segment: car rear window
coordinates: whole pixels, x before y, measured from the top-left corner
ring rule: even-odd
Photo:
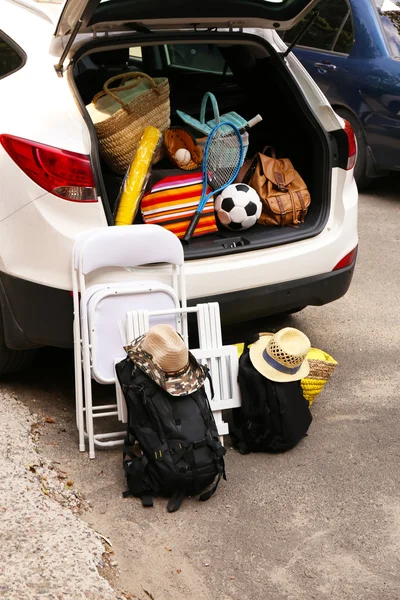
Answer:
[[[354,37],[353,26],[350,8],[346,0],[331,0],[320,10],[318,4],[306,18],[289,30],[281,32],[281,36],[285,43],[290,44],[308,21],[314,17],[316,11],[319,13],[316,19],[298,41],[297,45],[308,48],[314,48],[318,50],[348,54],[351,52]]]
[[[387,41],[389,51],[395,58],[400,58],[400,0],[373,0],[377,10],[382,28]]]

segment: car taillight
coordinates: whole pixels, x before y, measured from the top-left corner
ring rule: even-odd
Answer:
[[[358,247],[356,246],[355,248],[340,260],[332,270],[333,271],[341,269],[350,266],[353,262],[356,256]]]
[[[345,125],[344,130],[347,136],[348,142],[348,151],[347,170],[351,169],[355,166],[357,151],[356,141],[353,129],[350,123],[344,118]]]
[[[36,183],[47,191],[63,199],[76,202],[97,202],[97,196],[89,156],[60,149],[3,133],[0,137],[0,142],[8,154],[21,169],[28,176]]]

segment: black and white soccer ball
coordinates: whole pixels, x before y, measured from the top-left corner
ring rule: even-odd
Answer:
[[[222,225],[230,229],[235,231],[248,229],[254,225],[260,216],[262,209],[262,204],[258,194],[254,189],[247,185],[242,183],[228,185],[215,199],[215,210],[218,218]]]

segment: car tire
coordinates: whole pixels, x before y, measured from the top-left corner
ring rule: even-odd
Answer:
[[[363,130],[361,125],[357,118],[349,111],[340,107],[334,107],[337,114],[350,123],[355,135],[357,143],[357,159],[354,171],[354,175],[357,185],[360,190],[366,189],[372,182],[371,178],[367,177],[367,144]]]
[[[1,311],[0,312],[0,376],[6,375],[17,372],[26,368],[31,365],[37,353],[36,349],[28,350],[14,350],[10,349],[5,345],[3,323]]]

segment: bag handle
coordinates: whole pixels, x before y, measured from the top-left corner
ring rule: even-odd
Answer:
[[[205,125],[205,116],[207,103],[208,99],[210,99],[214,113],[214,117],[216,124],[220,124],[220,117],[218,105],[216,97],[210,92],[206,92],[203,97],[201,105],[200,114],[200,122]]]
[[[161,92],[157,87],[157,83],[151,77],[144,73],[140,72],[132,72],[114,76],[110,78],[104,83],[103,90],[97,93],[93,98],[92,102],[94,104],[103,96],[108,95],[120,104],[124,108],[128,108],[129,105],[119,98],[114,92],[123,91],[135,88],[139,85],[141,79],[145,79],[149,81],[153,89],[159,94]],[[110,89],[109,86],[112,82],[122,80],[120,86]],[[128,85],[123,84],[131,79],[135,79],[134,82]]]
[[[244,352],[249,350],[249,346],[253,344],[259,340],[262,336],[269,336],[274,335],[273,333],[269,332],[260,332],[258,333],[253,335],[244,342],[243,354],[245,353]]]
[[[263,149],[262,154],[266,154],[269,151],[272,158],[276,159],[276,152],[273,146],[269,145],[266,145]]]

